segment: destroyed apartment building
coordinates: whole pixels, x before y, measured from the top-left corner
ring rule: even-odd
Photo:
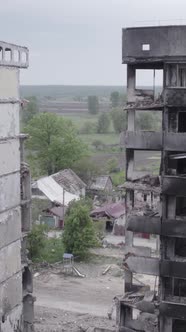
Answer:
[[[127,65],[127,102],[126,109],[128,116],[128,128],[125,139],[126,147],[126,207],[131,205],[131,193],[135,188],[136,184],[134,180],[144,175],[135,169],[135,151],[161,151],[160,189],[161,205],[160,213],[141,215],[135,212],[135,200],[132,207],[127,210],[126,243],[128,253],[124,257],[125,277],[125,295],[119,301],[117,313],[118,331],[123,332],[141,331],[146,332],[186,332],[186,327],[186,26],[159,26],[155,27],[123,28],[123,63]],[[136,126],[136,117],[138,111],[155,112],[162,112],[162,127],[160,132],[134,130]],[[160,249],[158,257],[151,257],[146,247],[138,249],[133,244],[133,235],[138,232],[143,233],[154,234],[160,237]],[[152,89],[143,89],[137,85],[137,75],[149,70],[153,72],[154,79],[157,71],[162,71],[162,90],[158,97],[155,92],[155,85],[153,80]],[[136,282],[135,274],[143,274],[155,276],[155,280],[153,290]],[[155,192],[157,187],[153,185],[149,190]],[[156,293],[156,284],[158,289]]]
[[[30,211],[31,199],[30,172],[28,165],[24,163],[23,156],[24,141],[26,136],[20,134],[20,105],[21,103],[19,93],[19,68],[28,68],[28,48],[2,42],[0,42],[0,144],[0,154],[1,158],[0,167],[0,184],[1,188],[0,195],[0,331],[3,332],[28,332],[33,331],[33,305],[34,299],[32,295],[32,273],[30,263],[27,254],[27,236],[31,226],[31,215]]]

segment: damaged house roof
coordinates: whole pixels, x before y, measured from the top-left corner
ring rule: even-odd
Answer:
[[[108,181],[110,181],[112,185],[112,180],[110,176],[106,175],[103,176],[99,176],[95,178],[94,178],[89,187],[89,189],[94,190],[103,190],[103,192],[106,188]]]
[[[79,199],[79,195],[74,195],[66,191],[64,191],[62,187],[50,176],[46,177],[39,179],[32,185],[32,188],[36,189],[36,188],[40,190],[51,202],[56,203],[63,205],[68,206],[69,203],[73,200],[77,200]]]
[[[52,175],[51,176],[59,185],[67,191],[73,194],[76,194],[86,187],[86,185],[75,173],[75,172],[70,169],[64,169],[66,170],[59,171],[59,172]]]
[[[102,216],[107,215],[109,217],[116,219],[120,217],[125,214],[125,206],[123,204],[119,203],[110,203],[112,204],[107,204],[103,206],[96,209],[92,210],[90,214],[92,217],[97,216],[101,217]]]

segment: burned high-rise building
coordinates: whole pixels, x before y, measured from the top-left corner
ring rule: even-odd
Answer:
[[[135,169],[135,152],[144,150],[161,152],[160,182],[161,188],[161,206],[159,214],[135,215],[132,211],[136,206],[128,210],[126,241],[128,253],[125,257],[125,297],[120,301],[119,310],[119,331],[128,332],[139,331],[182,332],[186,331],[186,26],[164,26],[160,27],[144,27],[123,29],[123,63],[127,65],[127,104],[126,109],[128,116],[128,128],[126,134],[126,181],[131,183],[145,175]],[[157,132],[136,130],[136,117],[138,111],[157,112],[162,112],[162,128]],[[145,248],[135,248],[133,244],[133,233],[142,233],[155,234],[160,237],[160,257],[149,257],[148,252]],[[143,75],[142,70],[151,70],[155,73],[160,69],[163,73],[162,91],[156,92],[152,82],[152,89],[137,88],[136,81],[136,73]],[[159,277],[158,292],[151,291],[146,287],[135,284],[134,273],[142,273]],[[129,191],[126,187],[126,204],[131,206],[132,193],[132,184]],[[151,192],[155,191],[154,183],[149,183],[148,187]]]

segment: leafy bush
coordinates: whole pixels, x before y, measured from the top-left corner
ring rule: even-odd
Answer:
[[[101,113],[98,119],[97,129],[97,133],[103,134],[108,132],[109,130],[110,122],[110,118],[108,114],[106,113]]]
[[[47,237],[48,227],[45,225],[34,225],[28,237],[28,247],[31,259],[35,262],[44,262],[53,263],[55,262],[62,261],[63,257],[64,249],[62,239],[61,237],[57,238],[49,238]]]
[[[127,124],[126,112],[121,109],[118,108],[114,108],[111,113],[111,116],[113,124],[114,129],[116,133],[120,133],[126,130]]]
[[[45,234],[46,230],[46,226],[44,225],[34,225],[28,237],[29,244],[28,247],[30,255],[30,256],[33,261],[39,257],[40,257],[42,249],[44,248],[45,244],[45,239],[46,235]]]
[[[90,213],[90,206],[85,199],[80,199],[82,200],[72,202],[67,212],[67,216],[65,219],[65,224],[63,236],[63,241],[66,252],[71,253],[76,256],[80,258],[85,258],[88,254],[88,249],[96,245],[96,238],[92,220],[89,215]]]

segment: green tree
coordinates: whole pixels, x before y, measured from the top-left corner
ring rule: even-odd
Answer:
[[[117,169],[118,171],[118,162],[117,158],[114,157],[114,158],[109,159],[107,163],[106,168],[109,173],[116,172]]]
[[[80,258],[85,258],[88,254],[88,249],[95,246],[96,242],[95,231],[94,232],[93,222],[89,215],[90,213],[90,206],[85,199],[81,199],[81,200],[73,202],[70,206],[67,212],[67,215],[65,219],[65,223],[63,236],[63,240],[65,251],[79,257]]]
[[[97,96],[88,96],[88,109],[90,114],[97,114],[99,111],[99,101]]]
[[[85,157],[80,160],[76,162],[72,168],[81,179],[87,184],[89,184],[89,183],[92,179],[93,178],[101,174],[101,168],[94,162],[91,161],[93,160],[89,157]]]
[[[118,91],[113,91],[110,96],[110,100],[111,102],[112,108],[118,107],[120,102],[120,95]]]
[[[49,113],[40,113],[31,119],[24,131],[29,134],[30,137],[27,143],[27,147],[30,153],[29,157],[31,164],[34,169],[39,168],[41,174],[47,174],[49,175],[58,171],[65,168],[71,168],[75,162],[81,159],[87,152],[87,148],[85,144],[78,138],[75,128],[70,120],[65,119],[62,117],[55,114]]]
[[[116,108],[112,110],[111,115],[112,120],[114,129],[116,133],[120,133],[126,130],[127,124],[126,116],[126,112],[121,109],[117,108]]]
[[[26,125],[39,111],[38,102],[36,97],[33,96],[26,99],[29,101],[24,104],[23,105],[21,111],[21,119],[22,125]]]
[[[109,129],[110,123],[110,118],[108,114],[106,113],[101,113],[98,119],[97,130],[97,132],[103,134],[103,133],[107,133]]]
[[[46,235],[45,234],[46,230],[46,226],[42,225],[34,225],[31,231],[28,236],[28,247],[30,256],[32,260],[34,260],[40,257],[42,249],[44,248],[45,244],[45,239]]]

